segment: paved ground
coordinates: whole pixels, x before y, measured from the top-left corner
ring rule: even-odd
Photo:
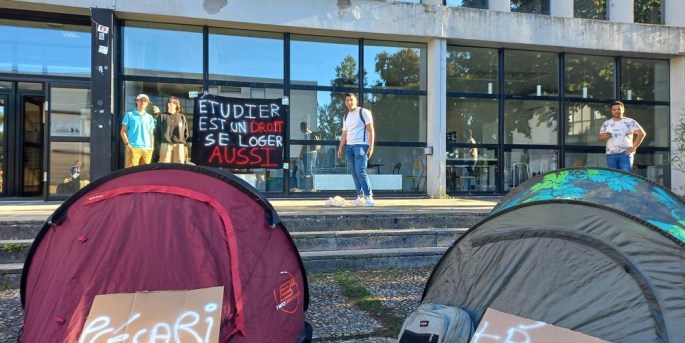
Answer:
[[[326,343],[349,343],[396,342],[396,333],[383,333],[382,320],[405,318],[413,309],[417,307],[431,268],[419,268],[417,269],[394,269],[378,271],[363,271],[314,274],[309,276],[310,306],[305,318],[314,328],[315,342]],[[20,328],[23,314],[20,303],[18,290],[7,290],[0,293],[0,342],[15,342],[18,329]],[[340,275],[348,277],[370,292],[373,298],[380,301],[381,307],[375,308],[374,313],[360,309],[358,303],[342,294],[341,288],[347,286],[338,281]]]
[[[325,206],[325,199],[306,200],[296,199],[269,199],[269,201],[279,214],[297,214],[301,215],[312,214],[350,214],[362,212],[376,213],[427,212],[453,212],[484,211],[489,212],[501,197],[480,197],[478,198],[422,199],[386,199],[382,198],[376,199],[375,207],[343,207]],[[24,201],[0,202],[0,221],[12,221],[45,220],[62,202]]]

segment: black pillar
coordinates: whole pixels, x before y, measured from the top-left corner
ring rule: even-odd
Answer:
[[[111,173],[112,135],[113,107],[113,41],[112,36],[114,31],[113,27],[115,19],[113,10],[105,8],[91,8],[91,32],[92,36],[91,45],[91,105],[92,109],[91,116],[91,134],[90,138],[91,166],[91,181]]]

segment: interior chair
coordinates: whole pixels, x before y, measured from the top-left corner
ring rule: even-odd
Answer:
[[[530,171],[529,167],[527,163],[513,163],[511,172],[512,178],[512,187],[515,187],[531,178]]]
[[[412,185],[411,190],[417,191],[421,190],[425,187],[426,173],[426,169],[422,159],[420,159],[414,163],[414,167],[411,175],[405,177],[412,180]],[[422,187],[422,180],[423,184],[424,187]]]
[[[402,163],[398,163],[394,166],[392,174],[400,174],[401,164]]]

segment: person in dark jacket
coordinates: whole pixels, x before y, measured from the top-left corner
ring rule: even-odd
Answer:
[[[161,144],[159,162],[162,163],[186,163],[186,149],[185,144],[190,135],[185,115],[183,113],[182,107],[178,98],[174,96],[168,98],[167,107],[167,112],[160,114],[159,119],[159,131]]]

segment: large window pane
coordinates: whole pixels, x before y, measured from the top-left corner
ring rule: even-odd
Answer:
[[[638,23],[657,24],[661,24],[662,22],[661,16],[662,0],[634,0],[634,22]]]
[[[446,0],[446,6],[465,7],[472,8],[487,9],[488,7],[488,0]]]
[[[91,89],[66,88],[51,87],[51,94],[50,119],[50,136],[77,137],[90,137],[91,115]]]
[[[505,53],[504,63],[505,71],[505,94],[511,95],[534,96],[554,96],[558,95],[558,88],[559,66],[558,55],[555,53],[507,50]]]
[[[565,157],[565,168],[574,167],[581,167],[585,166],[592,167],[607,167],[606,158],[606,153],[590,152],[574,152],[566,152]]]
[[[11,73],[71,76],[90,76],[91,70],[90,66],[91,60],[91,41],[90,26],[82,26],[10,20],[3,19],[0,29],[0,73]]]
[[[496,168],[498,162],[497,157],[497,151],[493,149],[477,148],[476,155],[474,158],[447,158],[446,163],[446,186],[448,192],[470,192],[475,191],[486,192],[492,192],[497,189]],[[448,156],[454,149],[448,149]]]
[[[670,143],[669,114],[669,106],[636,105],[628,104],[625,110],[625,116],[636,120],[643,128],[646,132],[646,136],[641,145],[641,147],[669,147]],[[640,148],[638,148],[638,153],[640,153]]]
[[[124,74],[180,78],[202,78],[203,67],[202,56],[203,50],[202,27],[185,25],[148,23],[127,21],[123,30],[123,64]]]
[[[665,60],[632,59],[624,58],[621,64],[621,98],[627,100],[650,101],[669,101],[669,62]]]
[[[469,130],[477,143],[493,144],[498,142],[498,101],[493,99],[447,98],[447,125],[446,129],[447,135],[447,143],[466,143],[469,136]]]
[[[539,14],[550,14],[549,9],[549,0],[511,0],[511,11],[514,12],[528,13]]]
[[[505,139],[505,143],[510,144],[557,144],[558,140],[558,102],[530,100],[505,100],[505,121],[504,125]]]
[[[565,59],[565,63],[566,73],[564,83],[566,97],[583,98],[610,99],[615,99],[614,58],[610,57],[566,54]]]
[[[574,0],[574,17],[577,18],[589,19],[604,20],[606,19],[606,0]]]
[[[290,139],[297,140],[305,140],[304,136],[300,131],[300,124],[303,122],[307,123],[310,130],[318,133],[319,137],[323,140],[339,140],[342,129],[342,118],[348,112],[344,102],[346,93],[325,91],[305,91],[293,90],[290,95],[291,99],[289,110],[290,121],[289,125]],[[291,149],[291,157],[296,151]]]
[[[50,157],[50,182],[49,191],[50,195],[71,195],[90,182],[90,143],[84,142],[51,142]]]
[[[364,96],[364,107],[372,111],[376,136],[376,142],[390,142],[394,141],[409,142],[426,142],[427,119],[426,110],[426,96],[410,95],[380,94],[368,94]]]
[[[611,117],[610,110],[608,104],[591,104],[568,102],[565,107],[567,122],[567,128],[565,140],[567,145],[598,146],[604,146],[606,142],[600,142],[597,137],[602,124]]]
[[[426,44],[374,41],[365,41],[364,50],[364,88],[371,88],[400,89],[422,90],[426,90]]]
[[[359,53],[358,40],[341,38],[293,35],[291,39],[291,83],[296,84],[318,86],[357,86],[359,82],[359,63],[358,59]]]
[[[209,33],[209,78],[218,80],[283,83],[283,68],[284,50],[283,35],[279,34],[226,29],[210,28]]]
[[[634,158],[633,172],[644,177],[649,179],[666,187],[666,188],[670,188],[671,184],[670,182],[671,178],[671,168],[672,166],[669,161],[670,155],[668,152],[664,151],[649,153],[640,152],[639,149]]]
[[[512,149],[504,151],[504,190],[507,191],[517,186],[531,178],[544,173],[554,170],[558,168],[557,161],[558,152],[554,149]]]
[[[448,46],[447,53],[447,92],[453,92],[474,93],[495,94],[499,94],[498,61],[498,51],[494,49],[477,48]]]

